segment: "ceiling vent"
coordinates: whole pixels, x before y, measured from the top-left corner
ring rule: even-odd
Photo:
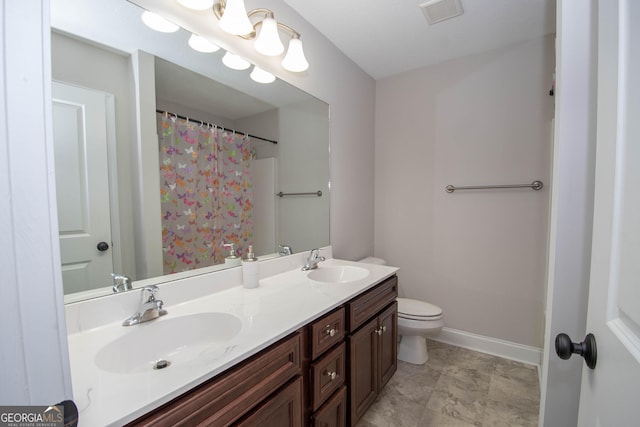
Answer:
[[[460,0],[430,0],[419,5],[428,22],[430,25],[464,14]]]

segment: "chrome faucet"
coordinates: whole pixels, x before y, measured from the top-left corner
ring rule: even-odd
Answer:
[[[294,253],[291,247],[292,246],[279,244],[278,247],[278,252],[279,256],[286,256],[291,255]]]
[[[130,278],[124,275],[119,274],[111,273],[113,280],[113,285],[112,289],[114,293],[118,293],[130,290],[132,290],[132,286]]]
[[[315,269],[318,267],[318,263],[322,261],[325,261],[325,257],[321,256],[320,257],[320,253],[319,249],[315,249],[311,250],[308,258],[306,264],[302,267],[302,271],[306,271],[310,270]]]
[[[163,301],[155,298],[158,290],[158,286],[152,285],[143,287],[141,291],[141,302],[138,311],[128,318],[123,321],[123,326],[130,326],[156,319],[161,316],[167,314],[167,311],[163,309]]]

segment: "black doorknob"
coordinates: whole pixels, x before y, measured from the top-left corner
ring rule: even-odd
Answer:
[[[573,343],[568,335],[564,333],[561,333],[556,336],[555,343],[555,349],[558,356],[564,360],[568,360],[573,354],[577,354],[583,357],[587,366],[591,369],[595,368],[597,360],[597,348],[594,334],[588,333],[582,343]]]
[[[109,244],[103,241],[97,244],[97,249],[102,252],[107,251],[109,248]]]

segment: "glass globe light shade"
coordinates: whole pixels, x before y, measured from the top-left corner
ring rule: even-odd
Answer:
[[[203,37],[192,33],[188,41],[189,46],[193,49],[199,52],[206,53],[210,53],[218,51],[221,48]]]
[[[222,57],[222,62],[228,67],[235,70],[244,70],[250,67],[251,64],[247,61],[239,56],[232,53],[228,52]]]
[[[219,23],[222,30],[233,35],[245,35],[251,33],[253,30],[253,26],[249,20],[243,0],[227,0],[224,11]]]
[[[178,3],[187,8],[193,10],[200,11],[208,9],[213,7],[214,0],[177,0]]]
[[[175,32],[179,30],[179,26],[169,21],[161,16],[149,11],[144,11],[141,18],[145,25],[154,30],[165,33],[171,33]]]
[[[266,84],[271,83],[275,80],[275,76],[272,74],[256,66],[255,65],[250,75],[251,79],[257,82]]]
[[[295,36],[290,40],[288,49],[286,54],[282,62],[282,65],[286,70],[294,72],[301,72],[306,70],[309,68],[309,64],[305,57],[302,46],[302,42],[299,38]]]
[[[284,51],[284,47],[280,39],[278,32],[278,28],[276,20],[274,18],[271,12],[262,22],[259,34],[254,43],[256,50],[260,53],[267,56],[275,56],[279,55]]]

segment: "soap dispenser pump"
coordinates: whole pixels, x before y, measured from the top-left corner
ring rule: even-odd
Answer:
[[[237,256],[235,252],[234,243],[228,243],[224,244],[224,242],[222,246],[229,249],[229,254],[225,259],[225,264],[227,267],[231,267],[238,266],[241,264],[241,259]]]
[[[258,260],[255,256],[252,245],[249,245],[247,257],[242,261],[243,287],[250,289],[257,288],[259,284],[259,265]]]

